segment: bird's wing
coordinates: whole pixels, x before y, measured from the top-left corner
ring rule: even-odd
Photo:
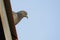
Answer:
[[[15,12],[11,13],[13,14],[14,24],[16,25],[18,22],[19,21],[18,16]]]

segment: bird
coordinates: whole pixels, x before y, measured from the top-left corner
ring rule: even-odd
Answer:
[[[23,11],[16,12],[12,11],[12,13],[14,21],[14,25],[17,25],[19,22],[20,21],[25,17],[28,18],[27,13],[28,12],[21,10]]]
[[[19,22],[20,21],[25,17],[28,18],[27,13],[26,11],[22,10],[23,11],[16,12],[12,11],[13,19],[14,21],[14,25],[17,25]],[[1,19],[1,15],[0,17]]]
[[[14,19],[14,25],[17,25],[24,17],[28,18],[27,13],[26,11],[22,11],[16,12],[12,11],[13,21]],[[13,35],[14,39],[18,40],[17,39],[16,37],[17,37],[15,29],[15,27],[11,27],[12,33],[11,34]]]

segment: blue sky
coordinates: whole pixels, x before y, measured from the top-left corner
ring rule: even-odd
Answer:
[[[24,10],[28,12],[28,16],[29,18],[28,19],[24,18],[16,25],[17,35],[18,33],[18,39],[21,40],[60,40],[60,0],[11,0],[11,4],[12,8],[13,11],[17,12],[21,10]]]

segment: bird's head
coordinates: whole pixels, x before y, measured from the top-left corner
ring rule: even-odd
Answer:
[[[26,11],[20,11],[19,13],[24,17],[28,18],[27,13]]]

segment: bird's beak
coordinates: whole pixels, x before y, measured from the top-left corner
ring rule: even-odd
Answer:
[[[28,19],[28,16],[25,17]]]

